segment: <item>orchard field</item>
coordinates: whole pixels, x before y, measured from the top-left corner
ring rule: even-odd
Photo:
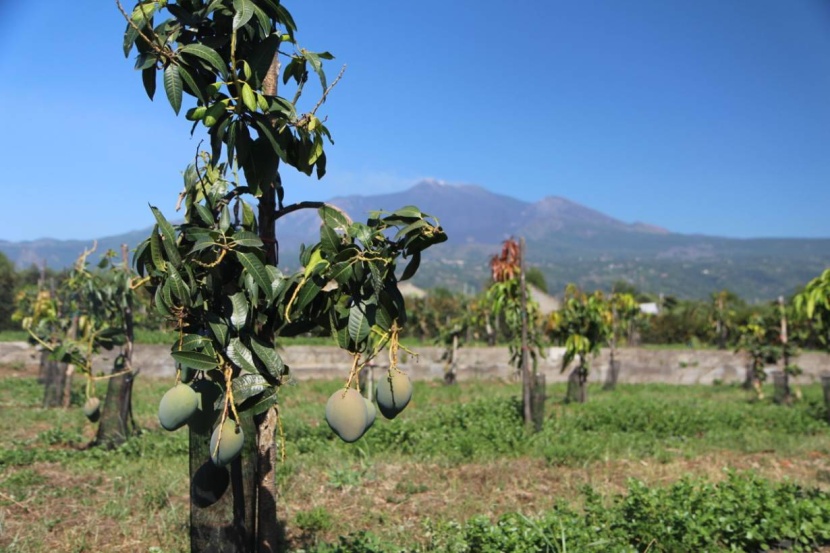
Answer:
[[[830,539],[830,428],[820,386],[804,387],[804,399],[790,408],[752,399],[752,394],[736,386],[621,385],[611,392],[592,387],[586,404],[563,404],[564,385],[548,386],[544,426],[538,434],[523,429],[519,383],[475,381],[446,386],[438,382],[416,382],[413,402],[394,422],[382,419],[356,444],[345,444],[335,437],[322,417],[325,400],[342,381],[307,381],[282,388],[280,407],[286,438],[286,457],[278,469],[279,508],[289,551],[690,551],[827,550]],[[95,431],[81,413],[82,389],[75,390],[74,409],[41,409],[42,388],[30,370],[7,366],[0,369],[0,507],[0,550],[9,552],[130,551],[188,551],[188,485],[187,430],[169,433],[158,427],[156,403],[170,383],[141,377],[135,383],[134,409],[142,433],[114,451],[88,447]]]

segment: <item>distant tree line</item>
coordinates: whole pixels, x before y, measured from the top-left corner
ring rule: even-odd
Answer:
[[[715,291],[706,299],[685,299],[642,291],[629,283],[620,281],[604,292],[607,298],[622,294],[630,295],[639,304],[651,304],[657,314],[642,313],[632,318],[628,328],[620,337],[618,345],[678,345],[694,348],[736,349],[741,343],[744,329],[750,324],[762,326],[771,336],[776,333],[780,322],[780,308],[777,299],[761,304],[751,304],[729,290]],[[423,297],[411,297],[407,302],[409,320],[406,329],[406,337],[420,341],[447,344],[451,343],[453,336],[460,338],[462,344],[507,344],[514,338],[502,315],[495,315],[483,292],[477,295],[464,294],[437,287],[427,291]],[[16,305],[27,291],[59,288],[69,276],[69,269],[56,270],[34,265],[18,270],[4,254],[0,253],[0,330],[20,330],[20,324],[11,318]],[[822,349],[825,330],[814,322],[794,312],[790,296],[784,303],[790,311],[789,339],[801,349]],[[165,326],[150,307],[151,298],[140,295],[136,313],[136,329],[161,331]],[[549,291],[543,275],[538,269],[531,267],[527,270],[527,281],[537,289],[563,297],[564,292]],[[550,327],[550,314],[542,314],[534,322],[551,345],[557,345],[557,338],[544,329]],[[491,283],[485,283],[485,292]]]

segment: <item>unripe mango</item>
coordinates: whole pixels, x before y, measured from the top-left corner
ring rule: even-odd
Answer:
[[[394,419],[408,404],[412,396],[413,388],[409,376],[399,370],[395,369],[390,371],[388,375],[380,379],[377,385],[377,393],[376,397],[379,410],[383,416],[389,419]]]
[[[159,403],[158,418],[161,426],[167,430],[172,431],[177,429],[184,425],[197,409],[198,405],[198,398],[196,394],[190,386],[183,384],[178,384],[166,392]]]
[[[244,442],[244,434],[242,428],[235,421],[227,417],[221,426],[218,425],[211,436],[210,445],[210,454],[212,462],[218,466],[224,466],[230,463],[240,455]]]
[[[364,399],[357,390],[349,388],[345,391],[341,389],[332,394],[326,403],[325,419],[333,431],[343,440],[348,443],[354,442],[362,436],[368,427],[369,413]]]
[[[94,423],[98,421],[100,417],[100,402],[99,398],[95,397],[88,398],[83,407],[83,412],[86,417],[89,421]]]

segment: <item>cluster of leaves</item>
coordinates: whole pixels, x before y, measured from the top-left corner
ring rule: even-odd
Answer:
[[[819,343],[825,349],[830,349],[830,269],[826,269],[823,273],[812,280],[806,285],[803,291],[796,295],[793,301],[796,313],[805,317],[809,320]]]
[[[276,403],[276,393],[289,371],[276,349],[277,336],[293,336],[315,329],[325,329],[340,347],[352,353],[374,355],[396,325],[403,325],[406,318],[404,302],[397,288],[396,262],[400,256],[409,260],[400,278],[409,278],[418,267],[422,249],[447,239],[438,222],[411,206],[390,213],[374,212],[366,223],[355,223],[333,206],[322,205],[318,210],[321,219],[320,242],[301,251],[300,262],[304,269],[289,275],[267,262],[254,211],[243,197],[244,188],[226,179],[225,164],[192,166],[186,171],[184,197],[185,215],[183,224],[171,225],[157,208],[151,208],[157,222],[150,237],[141,244],[135,254],[136,270],[153,296],[156,309],[166,315],[179,334],[172,348],[172,356],[181,366],[201,371],[224,386],[229,377],[233,382],[230,393],[238,409],[260,413]]]
[[[94,249],[83,252],[63,284],[54,290],[26,288],[17,296],[17,310],[13,316],[30,335],[32,340],[52,352],[53,360],[74,365],[85,374],[92,376],[92,357],[102,350],[110,350],[126,342],[126,313],[132,309],[134,295],[131,285],[131,273],[125,264],[115,264],[116,253],[109,251],[103,256],[95,269],[89,270],[87,259]]]
[[[508,344],[510,355],[510,363],[515,367],[520,367],[522,356],[521,331],[523,313],[520,281],[516,276],[500,282],[495,282],[486,290],[484,301],[494,316],[501,316],[510,332]],[[539,357],[543,356],[544,346],[543,341],[543,335],[540,331],[542,318],[538,303],[528,296],[525,300],[524,312],[527,320],[528,353],[534,368],[537,366]],[[516,273],[520,273],[520,269],[516,269]]]
[[[550,315],[546,330],[553,340],[563,344],[565,348],[562,365],[563,372],[574,359],[578,359],[580,369],[587,372],[591,356],[596,356],[612,332],[613,312],[603,293],[599,291],[587,294],[570,284],[566,290],[562,309]]]
[[[408,551],[469,551],[496,553],[535,551],[556,552],[598,550],[623,553],[646,550],[661,552],[686,551],[762,551],[779,548],[795,551],[810,551],[830,543],[830,495],[817,489],[805,489],[793,483],[774,483],[749,473],[728,472],[725,481],[714,483],[702,480],[685,479],[666,487],[650,487],[638,480],[629,480],[627,492],[613,497],[610,502],[589,486],[582,489],[583,504],[580,510],[564,503],[538,516],[531,517],[518,513],[505,514],[494,521],[485,516],[477,516],[462,524],[447,522],[431,523],[424,544],[402,548],[366,532],[357,533],[341,538],[339,544],[321,545],[314,549],[318,553],[340,553]]]
[[[326,157],[323,147],[323,138],[331,139],[328,129],[315,114],[317,107],[307,113],[298,113],[296,107],[311,70],[317,75],[324,92],[329,89],[321,61],[334,58],[329,52],[312,52],[300,47],[295,40],[296,25],[290,13],[276,0],[180,0],[174,3],[163,0],[143,0],[136,5],[128,19],[123,46],[125,57],[134,47],[137,52],[135,68],[141,71],[144,87],[151,100],[155,94],[159,72],[168,101],[178,115],[185,94],[194,97],[197,105],[186,112],[187,119],[206,127],[209,135],[213,159],[219,160],[224,146],[228,159],[235,159],[244,172],[250,192],[258,197],[261,190],[272,182],[279,160],[309,175],[315,172],[321,178],[326,171]],[[290,45],[294,52],[284,54],[290,59],[283,74],[283,83],[294,83],[292,101],[282,97],[265,87],[270,67],[283,44]],[[165,10],[170,17],[158,22]]]

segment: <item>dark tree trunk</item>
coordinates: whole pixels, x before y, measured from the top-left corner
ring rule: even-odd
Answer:
[[[213,424],[199,427],[190,426],[190,464],[191,498],[190,537],[192,553],[250,553],[256,551],[255,510],[256,449],[254,440],[246,439],[242,454],[227,467],[218,467],[210,459],[209,443]],[[256,430],[251,417],[242,412],[240,424],[246,436],[256,436]]]
[[[45,350],[42,354],[45,358],[41,360],[44,365],[43,378],[44,388],[43,407],[48,408],[61,407],[63,403],[63,398],[66,382],[66,364],[61,363],[49,358],[50,352]]]
[[[531,400],[531,404],[532,418],[535,432],[541,432],[543,426],[545,410],[546,390],[546,379],[544,374],[537,374],[534,379]]]
[[[132,411],[132,391],[134,379],[138,375],[138,371],[133,368],[132,362],[134,339],[133,303],[129,298],[123,312],[123,320],[125,336],[125,344],[121,354],[113,364],[112,375],[108,382],[107,392],[95,441],[97,445],[110,449],[114,448],[124,443],[137,430]],[[129,268],[129,258],[126,245],[122,245],[122,257],[125,270]]]

